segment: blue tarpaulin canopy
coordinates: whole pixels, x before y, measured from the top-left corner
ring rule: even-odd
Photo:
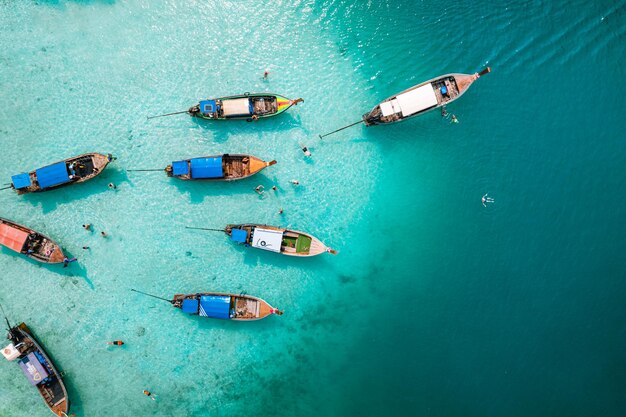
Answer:
[[[219,178],[223,176],[222,165],[222,157],[217,157],[213,158],[195,158],[190,160],[191,164],[191,178]]]
[[[25,357],[21,359],[18,363],[21,368],[31,384],[32,385],[36,385],[42,382],[49,375],[37,358],[33,352],[31,352]]]
[[[247,232],[246,230],[233,228],[231,231],[231,240],[232,240],[239,243],[245,243],[247,239]]]
[[[183,175],[187,175],[189,172],[189,162],[185,160],[186,161],[176,161],[172,162],[173,175],[176,176]]]
[[[31,182],[30,177],[28,173],[23,173],[12,176],[12,182],[15,188],[19,189],[27,187],[31,185]]]
[[[203,295],[200,299],[200,311],[199,315],[202,316],[221,319],[229,319],[230,301],[230,296],[209,296]]]
[[[184,299],[182,303],[182,311],[185,313],[194,314],[198,314],[198,307],[199,303],[197,299]]]
[[[67,168],[65,162],[58,162],[58,163],[42,168],[36,170],[36,175],[38,183],[41,188],[46,188],[57,185],[69,182],[69,178]]]
[[[204,100],[199,102],[200,113],[206,114],[215,113],[217,110],[217,105],[215,100]]]

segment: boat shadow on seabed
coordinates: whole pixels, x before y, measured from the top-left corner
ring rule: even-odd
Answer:
[[[261,174],[254,175],[254,179],[250,178],[234,181],[215,182],[213,183],[198,181],[182,181],[175,179],[169,179],[172,185],[176,187],[180,192],[189,195],[190,204],[201,204],[208,198],[218,195],[229,195],[244,194],[255,195],[254,190],[255,186],[259,184],[264,184],[268,183],[268,179]],[[271,185],[267,185],[266,188],[271,188]]]
[[[111,182],[118,183],[123,182],[126,176],[125,172],[111,169],[103,172],[96,179],[84,184],[75,184],[70,187],[65,187],[53,190],[37,193],[26,194],[20,197],[34,206],[41,206],[43,215],[50,213],[62,205],[72,203],[78,200],[89,196],[106,192],[110,192],[107,184]]]
[[[240,120],[214,121],[193,117],[192,122],[198,129],[211,130],[213,138],[202,138],[208,143],[225,143],[233,136],[243,135],[250,136],[256,129],[256,136],[261,142],[267,139],[267,134],[273,132],[284,136],[286,130],[301,128],[301,122],[299,114],[286,113],[281,115],[279,119],[272,117],[248,122]],[[250,125],[256,128],[251,130]]]
[[[22,254],[18,254],[4,247],[0,246],[0,255],[14,258],[16,262],[27,262],[32,265],[66,277],[72,280],[74,285],[77,285],[77,280],[71,278],[82,278],[93,291],[95,288],[93,282],[89,279],[86,267],[78,262],[80,262],[80,260],[68,263],[66,268],[62,263],[56,264],[46,264],[33,260]],[[73,255],[64,250],[65,254],[68,259],[74,259]],[[62,287],[67,283],[61,283]]]

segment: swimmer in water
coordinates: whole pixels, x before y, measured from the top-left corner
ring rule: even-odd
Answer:
[[[301,150],[302,150],[305,156],[309,157],[313,156],[312,155],[309,149],[304,144],[300,143]]]
[[[482,198],[482,203],[484,207],[487,207],[487,204],[492,203],[496,202],[495,201],[493,198],[489,197],[488,198],[488,194],[485,194]]]

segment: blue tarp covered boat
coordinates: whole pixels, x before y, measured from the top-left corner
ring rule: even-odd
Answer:
[[[175,307],[180,309],[187,314],[226,320],[245,321],[256,320],[264,318],[272,314],[282,315],[282,312],[273,307],[263,300],[259,298],[242,294],[238,295],[225,293],[176,294],[172,300],[167,299],[140,291],[133,289],[131,290],[136,292],[171,303]]]
[[[275,164],[275,160],[267,162],[251,155],[233,154],[226,154],[194,158],[186,160],[175,161],[168,165],[165,170],[168,176],[186,180],[217,181],[228,181],[242,179],[251,176],[265,168]]]
[[[35,170],[28,173],[21,173],[12,176],[12,180],[11,187],[15,189],[18,194],[45,191],[75,183],[83,182],[93,178],[101,173],[104,168],[113,160],[115,159],[111,154],[105,155],[97,153],[89,153],[70,158]]]
[[[202,293],[198,294],[176,294],[172,303],[176,308],[181,308],[184,313],[205,317],[228,320],[258,320],[272,314],[283,314],[278,309],[274,308],[262,299],[256,297],[245,295],[238,295],[222,293]]]

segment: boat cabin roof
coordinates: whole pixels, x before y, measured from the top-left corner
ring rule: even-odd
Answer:
[[[187,175],[189,174],[189,161],[185,160],[183,161],[173,161],[172,164],[172,172],[174,176]]]
[[[198,298],[184,298],[181,307],[183,312],[190,314],[197,314],[206,317],[222,319],[230,319],[231,315],[230,307],[231,297],[223,295],[202,295]]]
[[[253,108],[252,104],[248,98],[241,98],[237,99],[228,99],[222,101],[223,115],[226,116],[247,116],[253,114]]]
[[[36,170],[36,175],[39,185],[42,189],[66,183],[70,181],[66,163],[62,161],[46,167],[41,168]]]
[[[217,100],[203,100],[199,102],[199,109],[202,114],[209,115],[215,113],[219,110],[219,106],[216,101]]]
[[[242,229],[233,228],[231,231],[231,240],[232,240],[238,243],[246,243],[248,235],[248,233],[246,230]]]
[[[18,361],[18,364],[26,376],[30,383],[34,386],[39,384],[47,378],[49,374],[44,367],[42,363],[46,363],[44,359],[39,352],[34,352],[30,353]]]
[[[199,179],[206,178],[219,178],[223,177],[222,161],[222,157],[202,158],[194,158],[190,160],[191,172],[191,178],[195,178]]]
[[[21,252],[28,237],[29,233],[5,223],[0,223],[0,244],[19,253]]]
[[[21,173],[12,176],[12,182],[15,189],[19,189],[28,187],[31,185],[31,181],[30,176],[28,173]]]
[[[438,103],[437,97],[430,82],[428,84],[399,95],[387,102],[381,103],[380,107],[383,116],[388,116],[397,113],[401,113],[404,118],[437,105]]]
[[[283,232],[281,231],[260,228],[256,227],[253,232],[252,239],[252,247],[258,248],[275,252],[279,252],[281,251]]]

